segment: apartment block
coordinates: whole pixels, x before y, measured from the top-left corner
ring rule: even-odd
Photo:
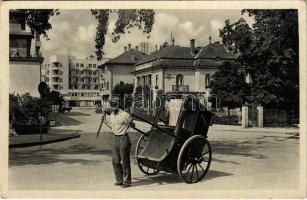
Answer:
[[[50,57],[49,63],[44,63],[42,70],[42,78],[49,86],[52,90],[59,91],[63,95],[66,102],[69,106],[86,107],[92,107],[96,105],[101,103],[101,91],[104,85],[102,80],[103,72],[99,69],[99,65],[103,64],[107,59],[103,59],[102,61],[98,61],[94,56],[90,56],[85,59],[79,59],[73,56],[68,55],[55,55]]]

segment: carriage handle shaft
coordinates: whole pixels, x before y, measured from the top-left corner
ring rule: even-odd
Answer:
[[[175,139],[180,139],[180,138],[176,136],[171,132],[158,126],[159,125],[154,124],[147,120],[132,113],[131,112],[131,116],[136,118],[153,126],[159,130],[166,133],[167,134],[172,137],[177,138]],[[133,129],[141,133],[141,134],[148,135],[150,134],[146,133],[143,131],[135,127],[129,126]],[[104,111],[108,114],[112,114],[110,112],[106,111]]]
[[[138,118],[136,119],[142,120],[142,121],[152,125],[153,126],[159,130],[163,132],[164,132],[170,136],[171,136],[177,139],[181,139],[175,135],[171,132],[167,130],[162,128],[155,124],[134,114],[130,114],[132,115],[132,117]]]

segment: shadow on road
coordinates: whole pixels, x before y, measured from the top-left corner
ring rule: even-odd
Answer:
[[[102,162],[98,160],[80,159],[76,159],[67,157],[67,155],[81,154],[100,155],[106,155],[111,156],[111,149],[101,149],[94,147],[89,146],[82,144],[76,144],[71,146],[55,148],[51,146],[48,149],[45,145],[44,148],[24,149],[24,151],[17,151],[11,150],[9,157],[9,166],[35,165],[48,164],[56,163],[60,162],[68,164],[73,164],[77,163],[85,165],[89,165]]]
[[[180,178],[178,174],[163,173],[159,173],[159,174],[152,176],[145,175],[142,177],[133,178],[132,185],[132,187],[151,185],[155,186],[158,185],[173,184],[180,183],[184,183]],[[211,170],[209,170],[208,174],[199,182],[201,182],[216,178],[234,175],[229,173],[219,171]]]
[[[76,111],[72,111],[68,113],[64,113],[60,115],[74,116],[90,116],[92,115],[85,113]]]
[[[54,119],[56,122],[56,126],[76,126],[81,124],[84,123],[80,121],[73,118],[71,117],[82,116],[90,116],[92,115],[80,112],[74,111],[69,112],[71,113],[51,113],[50,115],[50,119]]]
[[[256,141],[253,139],[249,140],[251,141],[243,141],[245,142],[239,141],[224,141],[226,142],[220,141],[210,141],[210,142],[212,149],[213,154],[223,154],[240,156],[257,158],[258,159],[263,159],[267,157],[261,154],[261,147],[258,141]],[[259,149],[259,153],[258,153],[254,153],[258,151]]]

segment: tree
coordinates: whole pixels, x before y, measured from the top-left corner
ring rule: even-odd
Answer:
[[[97,19],[98,23],[96,30],[95,46],[96,50],[97,60],[101,60],[104,53],[103,51],[103,47],[105,44],[105,35],[107,34],[109,22],[109,17],[111,13],[117,14],[118,18],[115,24],[115,27],[112,33],[112,40],[115,44],[119,40],[121,35],[126,33],[130,33],[131,29],[135,27],[147,34],[147,38],[151,37],[149,36],[150,31],[151,33],[154,22],[154,18],[155,12],[151,9],[123,9],[119,10],[101,9],[92,9],[91,14]],[[31,30],[34,38],[36,34],[37,35],[43,35],[48,41],[49,39],[47,33],[48,30],[52,29],[52,26],[49,21],[52,16],[60,14],[59,10],[55,9],[18,9],[9,13],[17,17],[20,21],[24,20]]]
[[[109,17],[112,12],[117,14],[118,18],[115,24],[115,27],[112,33],[113,38],[112,40],[115,44],[120,38],[121,34],[130,33],[131,28],[136,27],[140,30],[143,30],[144,33],[148,34],[151,32],[154,21],[154,16],[155,12],[151,9],[144,9],[116,10],[112,10],[108,9],[100,10],[94,9],[90,11],[93,12],[92,13],[98,21],[96,32],[96,40],[95,38],[96,46],[95,44],[97,59],[100,61],[104,53],[103,51],[103,47],[105,43],[105,36],[107,32],[109,23]],[[147,35],[148,39],[151,35]]]
[[[64,97],[59,93],[61,92],[55,91],[51,91],[48,95],[47,100],[52,102],[55,105],[59,105],[60,107],[62,106],[64,101]]]
[[[219,66],[217,71],[214,74],[210,83],[209,88],[210,86],[212,96],[217,96],[220,100],[220,106],[229,108],[228,109],[228,116],[229,114],[229,109],[231,109],[239,107],[246,101],[245,96],[247,88],[247,86],[244,80],[244,73],[240,72],[238,69],[237,65],[229,62],[224,62],[223,64]]]
[[[10,15],[14,15],[20,22],[24,21],[26,25],[28,25],[30,29],[33,36],[34,38],[36,34],[39,35],[43,35],[47,40],[49,39],[47,33],[45,32],[51,29],[52,29],[52,25],[50,24],[49,20],[52,16],[60,14],[59,10],[55,9],[17,9],[10,12]]]
[[[119,97],[120,99],[120,106],[126,108],[126,107],[130,107],[132,103],[132,96],[130,96],[133,92],[134,88],[134,84],[125,83],[123,82],[118,83],[120,84],[115,85],[113,92],[113,94]]]
[[[299,84],[298,79],[299,72],[298,63],[298,14],[297,10],[287,10],[283,9],[277,10],[249,10],[242,10],[242,14],[246,13],[255,20],[251,28],[243,18],[231,24],[229,20],[226,20],[224,28],[220,30],[220,36],[224,44],[229,47],[231,51],[236,51],[240,53],[239,60],[246,67],[246,71],[250,73],[253,79],[252,92],[252,97],[256,103],[269,107],[273,107],[281,109],[293,109],[298,111],[299,92],[298,89]]]

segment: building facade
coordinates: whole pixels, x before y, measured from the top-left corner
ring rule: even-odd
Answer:
[[[103,72],[99,69],[99,65],[103,64],[108,59],[103,59],[102,61],[98,61],[94,56],[90,56],[85,59],[79,59],[74,57],[68,55],[55,55],[51,56],[49,62],[44,64],[42,68],[42,79],[48,84],[51,89],[59,92],[63,95],[65,100],[69,106],[86,107],[92,107],[96,105],[101,103],[101,91],[103,87]]]
[[[136,64],[134,73],[135,77],[135,87],[142,86],[147,86],[154,91],[154,89],[160,90],[164,93],[171,92],[180,92],[185,93],[192,92],[202,94],[207,105],[210,106],[208,103],[208,99],[210,95],[209,84],[211,77],[216,71],[219,65],[226,61],[231,62],[235,62],[237,56],[225,49],[224,45],[217,43],[211,43],[204,47],[195,47],[195,41],[193,38],[190,42],[190,47],[183,47],[172,45],[162,48],[154,52]]]
[[[103,76],[104,88],[103,86],[104,92],[104,98],[106,99],[113,94],[112,93],[112,92],[116,85],[121,83],[121,82],[130,84],[134,84],[134,77],[133,73],[135,69],[135,64],[139,61],[145,58],[147,55],[139,51],[139,49],[137,45],[135,48],[131,48],[131,44],[128,44],[128,47],[124,47],[124,52],[118,56],[112,59],[111,59],[102,65],[101,66],[102,71],[104,71]]]
[[[39,95],[38,90],[38,86],[40,82],[40,68],[43,61],[43,58],[40,51],[40,43],[39,36],[36,36],[34,40],[35,42],[35,53],[31,54],[31,47],[32,41],[34,37],[30,32],[26,30],[25,17],[13,11],[10,11],[9,16],[9,74],[10,81],[9,86],[10,93],[21,94],[30,93],[30,95],[38,97]]]

